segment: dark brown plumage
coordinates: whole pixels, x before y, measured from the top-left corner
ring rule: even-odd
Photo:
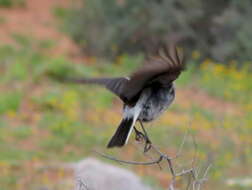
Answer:
[[[102,85],[115,94],[124,102],[123,114],[123,118],[118,128],[108,144],[107,148],[116,147],[120,147],[126,144],[129,138],[129,136],[134,126],[136,121],[145,122],[151,121],[158,117],[173,101],[175,97],[175,90],[173,83],[185,68],[185,64],[182,57],[178,55],[178,50],[174,47],[167,48],[165,45],[159,50],[158,54],[149,59],[143,67],[132,74],[128,77],[104,78],[98,78],[66,79],[66,81],[71,82],[87,84],[93,84]]]
[[[86,83],[102,85],[115,94],[126,104],[135,104],[141,92],[145,87],[150,85],[156,82],[164,84],[170,83],[176,79],[185,68],[185,64],[183,60],[183,57],[179,56],[176,47],[172,47],[168,48],[164,46],[159,50],[158,55],[151,57],[143,67],[129,76],[130,77],[103,78],[93,78],[71,79],[66,79],[66,81],[78,83]]]

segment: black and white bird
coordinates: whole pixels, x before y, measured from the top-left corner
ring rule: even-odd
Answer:
[[[169,47],[163,46],[160,50],[157,56],[153,56],[142,68],[132,74],[128,77],[102,78],[92,78],[70,79],[71,82],[86,84],[93,84],[102,85],[120,98],[124,102],[123,111],[123,117],[115,133],[107,145],[108,148],[116,147],[120,147],[126,144],[133,129],[136,121],[143,122],[149,122],[155,119],[167,109],[173,101],[175,97],[175,90],[173,81],[177,79],[180,74],[185,68],[185,64],[182,56],[180,56],[176,48],[177,47]]]

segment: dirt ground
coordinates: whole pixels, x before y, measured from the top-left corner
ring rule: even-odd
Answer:
[[[19,35],[30,36],[35,39],[44,40],[50,40],[52,39],[57,42],[53,48],[52,53],[56,55],[66,55],[74,57],[74,56],[79,55],[79,50],[76,44],[65,34],[58,29],[59,24],[58,24],[53,12],[55,8],[64,7],[68,5],[74,1],[68,0],[26,0],[26,3],[24,7],[0,8],[0,17],[2,21],[0,24],[0,44],[12,44],[16,42],[13,39],[13,35],[17,34]]]
[[[59,30],[59,22],[53,13],[55,8],[68,6],[71,3],[77,3],[77,0],[26,0],[26,5],[23,7],[6,8],[0,7],[0,44],[16,44],[15,40],[13,39],[13,35],[17,34],[19,35],[30,36],[36,40],[50,40],[52,39],[57,42],[53,47],[51,51],[52,55],[59,56],[63,55],[65,56],[74,62],[78,62],[86,58],[78,47],[68,35]],[[230,103],[211,96],[200,89],[193,87],[195,88],[178,89],[177,98],[181,104],[190,106],[190,102],[194,102],[198,105],[208,110],[211,110],[216,113],[220,112],[230,114],[240,115],[242,114],[239,108],[236,104]],[[157,173],[159,180],[166,184],[167,174]],[[24,147],[32,148],[34,139],[30,139],[24,142]],[[24,103],[23,108],[29,111],[29,106]]]
[[[68,35],[60,31],[58,27],[59,26],[58,22],[53,13],[54,8],[70,6],[69,4],[75,5],[79,1],[67,0],[26,0],[26,4],[25,7],[4,8],[0,8],[0,17],[3,21],[0,25],[0,43],[12,44],[16,42],[13,39],[13,34],[20,34],[29,35],[36,39],[42,39],[47,40],[53,39],[58,42],[56,43],[52,50],[52,55],[64,55],[73,61],[77,62],[85,58],[78,47]],[[188,89],[178,94],[180,99],[184,102],[188,102],[187,97],[193,97],[193,100],[205,108],[219,112],[238,112],[236,106],[227,102],[210,97],[208,94],[203,92],[198,89]]]

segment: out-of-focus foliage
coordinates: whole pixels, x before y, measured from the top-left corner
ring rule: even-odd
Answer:
[[[5,7],[20,6],[25,6],[25,0],[0,0],[0,7],[3,6],[1,7]]]
[[[213,166],[209,173],[209,179],[204,189],[252,189],[245,179],[251,180],[252,150],[252,90],[251,65],[250,56],[251,48],[250,33],[251,3],[247,0],[240,1],[230,0],[213,1],[193,0],[136,0],[85,0],[83,5],[69,17],[69,9],[55,6],[51,11],[58,18],[68,18],[72,22],[68,26],[76,40],[91,54],[117,56],[113,64],[107,60],[101,59],[96,56],[81,57],[77,64],[64,57],[57,57],[53,46],[58,42],[54,39],[38,40],[30,35],[26,36],[17,32],[11,34],[15,45],[0,45],[0,188],[5,190],[22,189],[69,189],[64,182],[72,181],[72,174],[60,168],[51,167],[50,163],[73,162],[93,154],[92,150],[96,149],[126,160],[143,160],[132,135],[128,145],[121,149],[106,150],[106,144],[115,131],[121,119],[122,103],[113,94],[99,87],[61,83],[53,79],[68,76],[125,76],[136,69],[143,61],[141,54],[130,55],[144,50],[151,51],[153,47],[161,41],[168,41],[172,39],[180,39],[188,53],[188,68],[176,81],[176,99],[169,109],[158,119],[145,127],[153,141],[159,148],[173,157],[179,148],[183,137],[187,130],[197,142],[197,152],[191,139],[187,140],[177,161],[178,171],[186,165],[191,165],[191,159],[196,157],[195,164],[203,165],[206,160],[213,161]],[[169,174],[165,169],[160,171],[159,167],[131,166],[134,170],[148,181],[152,181],[166,188]],[[0,6],[14,6],[8,2],[19,2],[14,0],[0,0]],[[0,24],[8,23],[10,18],[4,15],[0,17]],[[227,63],[208,59],[206,55],[222,60],[230,59]],[[75,61],[75,54],[65,54]],[[51,24],[41,19],[47,28]]]
[[[237,59],[246,60],[251,59],[252,45],[252,28],[251,24],[252,4],[250,0],[237,1],[233,0],[214,0],[210,1],[198,0],[190,0],[186,1],[180,0],[105,0],[83,0],[83,5],[73,10],[71,15],[68,20],[68,28],[70,33],[76,41],[88,53],[97,55],[114,56],[124,52],[135,53],[141,51],[152,51],[154,47],[161,42],[168,41],[179,41],[185,44],[185,47],[190,50],[200,49],[203,54],[221,61],[233,59]]]
[[[106,144],[120,122],[122,105],[116,97],[104,89],[92,86],[78,85],[57,82],[51,77],[68,75],[77,76],[123,76],[137,68],[144,58],[124,55],[119,56],[114,64],[99,64],[107,61],[92,57],[91,64],[74,64],[70,61],[61,57],[52,58],[46,53],[50,48],[44,45],[45,41],[32,41],[21,36],[15,36],[20,48],[8,46],[0,47],[0,88],[4,93],[0,93],[0,169],[0,181],[1,187],[8,190],[17,189],[29,189],[46,188],[55,185],[55,189],[68,189],[66,188],[57,188],[55,179],[63,179],[68,175],[59,169],[46,169],[42,171],[38,169],[38,165],[47,166],[47,162],[79,160],[85,156],[92,154],[91,150],[101,148],[104,152],[130,160],[141,160],[138,149],[134,149],[134,134],[130,139],[129,144],[122,149],[105,150]],[[242,178],[251,175],[252,153],[251,147],[252,119],[251,79],[246,65],[250,63],[243,63],[244,67],[236,68],[237,63],[232,62],[229,66],[214,64],[212,60],[208,59],[200,62],[202,54],[197,51],[193,51],[188,70],[183,73],[176,82],[177,88],[175,101],[167,111],[156,121],[146,127],[152,140],[164,151],[172,155],[178,150],[185,132],[189,130],[190,134],[193,134],[197,142],[197,162],[208,160],[214,162],[209,174],[208,189],[219,189],[226,190],[230,187],[223,182],[229,178]],[[160,171],[158,167],[145,167],[133,167],[138,173],[146,178],[154,178],[160,184],[170,177],[166,170]],[[186,165],[195,155],[195,148],[189,140],[182,152],[183,156],[177,161]],[[194,67],[199,62],[203,64],[198,68]],[[26,176],[32,176],[29,180]],[[239,189],[244,187],[240,184]]]
[[[201,64],[200,69],[202,73],[198,76],[200,85],[202,89],[208,90],[209,93],[215,96],[218,96],[229,101],[239,103],[246,105],[252,103],[251,100],[247,98],[244,94],[252,94],[252,86],[251,71],[249,71],[249,64],[252,64],[252,62],[243,63],[244,66],[238,69],[238,62],[230,63],[229,66],[225,66],[219,63],[214,64],[213,61],[207,59]]]

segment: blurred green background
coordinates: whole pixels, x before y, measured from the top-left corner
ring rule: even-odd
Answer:
[[[199,166],[209,162],[213,163],[205,189],[252,189],[252,79],[251,75],[252,29],[251,21],[252,3],[248,0],[241,1],[229,0],[214,1],[192,0],[185,1],[179,0],[87,0],[83,1],[43,0],[0,0],[0,154],[0,190],[38,189],[45,187],[49,189],[67,189],[66,186],[61,187],[58,182],[72,177],[72,173],[60,168],[46,167],[53,163],[64,163],[75,162],[89,156],[98,156],[91,151],[96,149],[127,160],[145,160],[137,148],[132,137],[131,143],[122,149],[107,150],[105,146],[121,119],[121,102],[109,92],[100,88],[58,83],[50,78],[57,75],[68,76],[119,76],[129,74],[142,64],[146,55],[152,52],[160,42],[178,42],[179,46],[185,53],[188,64],[188,68],[176,82],[177,94],[175,102],[165,114],[147,127],[150,136],[160,149],[170,155],[175,155],[186,131],[190,131],[197,143],[197,158]],[[167,170],[161,170],[155,166],[124,166],[136,172],[149,184],[158,189],[166,188],[171,176]],[[192,140],[188,140],[183,151],[183,155],[179,163],[188,166],[195,153],[195,147]],[[241,179],[249,179],[247,185]]]

